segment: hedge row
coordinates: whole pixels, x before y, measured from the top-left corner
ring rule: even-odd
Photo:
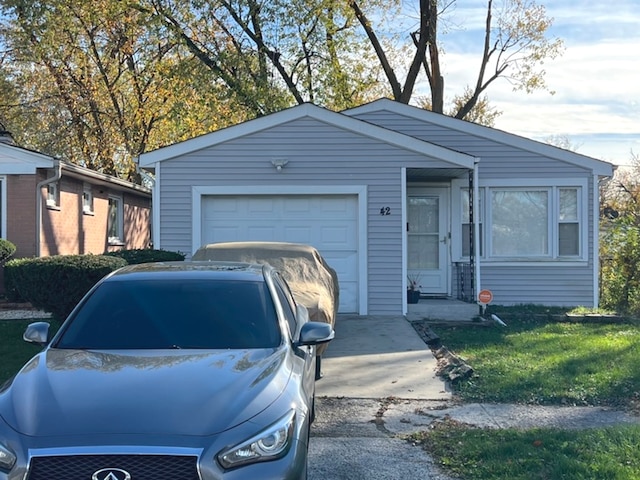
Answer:
[[[0,238],[0,264],[1,264],[15,253],[17,247],[13,243],[5,239]]]
[[[51,313],[58,319],[64,320],[79,301],[99,280],[111,272],[129,264],[146,263],[157,261],[181,261],[185,258],[183,254],[161,250],[125,250],[102,255],[61,255],[38,258],[24,258],[11,260],[4,265],[5,292],[8,299],[14,302],[27,301],[35,307]]]

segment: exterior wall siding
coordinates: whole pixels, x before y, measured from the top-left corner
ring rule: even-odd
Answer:
[[[151,203],[149,198],[131,194],[124,194],[123,197],[124,240],[126,249],[141,249],[148,248],[151,244]]]
[[[151,204],[149,196],[116,193],[123,198],[123,214],[124,244],[115,246],[109,245],[107,237],[108,202],[109,188],[92,185],[93,205],[93,212],[87,213],[83,212],[82,196],[85,183],[79,179],[63,176],[59,182],[59,204],[55,207],[46,207],[46,189],[42,193],[42,219],[40,255],[101,254],[107,251],[122,249],[145,248],[150,244],[149,220]]]
[[[192,187],[236,187],[245,193],[248,187],[308,186],[318,190],[322,186],[366,186],[368,199],[366,224],[368,313],[373,314],[399,314],[405,293],[402,289],[402,242],[403,236],[402,211],[405,200],[402,196],[402,169],[451,168],[451,164],[352,131],[348,131],[308,117],[252,133],[200,150],[161,162],[155,191],[157,204],[156,247],[184,252],[190,255],[198,239],[192,239],[193,223],[203,219],[193,219],[192,203],[194,198]],[[494,302],[507,305],[526,303],[553,305],[593,305],[594,278],[593,207],[595,200],[591,170],[496,141],[385,111],[357,114],[355,118],[447,148],[480,158],[479,182],[500,182],[502,186],[521,183],[536,177],[544,186],[565,178],[587,183],[587,229],[586,261],[521,262],[517,265],[481,259],[482,287],[493,290]],[[285,159],[289,162],[280,172],[270,162],[277,159]],[[455,268],[451,275],[453,297],[459,292]],[[380,215],[381,208],[390,208],[391,215]]]
[[[16,247],[16,251],[13,258],[28,257],[36,255],[36,199],[35,195],[37,182],[39,181],[36,175],[7,175],[7,209],[7,226],[6,239],[12,242]]]
[[[192,215],[192,186],[268,186],[287,185],[310,186],[367,186],[368,205],[366,222],[368,241],[368,311],[372,314],[398,314],[402,307],[402,213],[401,170],[402,166],[425,167],[445,167],[449,165],[364,136],[341,130],[314,120],[301,120],[293,124],[286,124],[178,158],[164,161],[157,187],[160,213],[159,235],[161,248],[192,253],[191,223]],[[289,162],[279,173],[272,164],[271,160],[285,157]],[[381,207],[389,207],[392,215],[380,216]]]
[[[480,158],[479,171],[479,182],[513,180],[515,185],[521,180],[534,178],[558,181],[562,178],[588,179],[588,222],[589,242],[587,248],[588,261],[569,265],[560,261],[553,265],[540,265],[534,261],[523,263],[517,266],[492,265],[490,261],[481,261],[481,287],[492,290],[495,304],[511,305],[518,304],[541,304],[553,306],[593,306],[593,290],[599,288],[594,282],[593,267],[593,201],[593,176],[588,169],[552,159],[484,138],[471,135],[389,112],[381,111],[355,116],[365,121],[413,136],[437,145],[466,153]],[[453,271],[453,296],[458,294],[458,279]]]

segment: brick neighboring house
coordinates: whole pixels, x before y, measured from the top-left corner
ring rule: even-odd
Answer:
[[[149,247],[151,241],[150,226],[151,192],[148,188],[57,159],[37,152],[16,146],[8,133],[0,128],[0,236],[14,243],[17,248],[13,258],[47,256],[61,254],[101,254],[108,251]],[[0,280],[0,290],[4,286]]]

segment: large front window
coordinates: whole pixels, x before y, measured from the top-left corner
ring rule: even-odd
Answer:
[[[512,186],[504,182],[497,185],[485,184],[478,188],[479,197],[475,203],[475,221],[479,223],[479,237],[480,252],[475,256],[494,261],[567,260],[580,260],[585,258],[587,221],[585,206],[587,202],[587,183],[576,179],[571,185],[534,186]],[[461,183],[458,192],[457,207],[454,214],[454,222],[458,222],[460,238],[453,241],[453,248],[460,260],[469,259],[472,239],[470,232],[472,228],[469,212],[470,205],[468,188]]]
[[[549,192],[545,190],[507,190],[491,189],[491,256],[497,257],[546,256],[549,252]]]

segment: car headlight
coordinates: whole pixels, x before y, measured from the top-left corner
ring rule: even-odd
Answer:
[[[217,456],[218,461],[225,469],[229,469],[252,463],[274,460],[280,458],[286,454],[291,446],[296,416],[295,411],[291,410],[289,413],[256,435],[245,441],[221,452]]]
[[[8,471],[12,469],[16,462],[16,455],[10,450],[6,447],[0,444],[0,469],[4,469],[4,470]]]

